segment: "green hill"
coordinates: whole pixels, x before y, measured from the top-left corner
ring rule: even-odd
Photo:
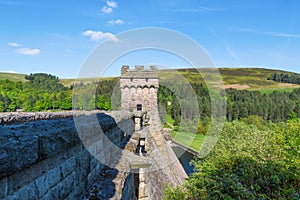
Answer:
[[[276,82],[268,79],[268,77],[274,73],[278,73],[293,74],[293,72],[289,72],[281,70],[276,70],[260,68],[219,68],[219,71],[222,76],[223,82],[226,88],[244,89],[251,90],[262,90],[266,92],[279,89],[282,90],[291,90],[292,88],[296,88],[300,87],[300,85],[294,84]],[[184,76],[188,81],[193,82],[204,82],[202,75],[206,75],[209,74],[213,76],[212,70],[208,68],[203,68],[199,69],[199,71],[193,68],[185,68],[187,69],[167,70],[163,70],[159,72],[162,79],[166,79],[170,80],[174,79],[174,81],[178,80],[178,75],[180,74]]]
[[[13,81],[20,81],[24,82],[26,81],[25,76],[25,74],[9,73],[4,72],[0,72],[0,80],[5,80],[7,79]]]
[[[281,90],[285,91],[300,87],[300,85],[285,83],[276,82],[268,79],[267,78],[274,73],[278,73],[293,74],[293,72],[289,72],[281,70],[276,70],[260,68],[219,68],[220,73],[222,76],[225,87],[226,88],[244,89],[251,90],[260,90],[263,92],[269,92],[275,90]],[[206,75],[211,73],[211,69],[207,68],[201,68],[201,73],[193,68],[184,68],[186,69],[166,70],[160,70],[159,74],[162,79],[165,79],[177,81],[179,76],[184,75],[185,79],[191,82],[204,82],[201,75]],[[12,81],[26,81],[24,74],[6,73],[0,72],[0,80],[8,79]],[[60,82],[66,86],[70,86],[73,82],[74,84],[75,79],[61,79]],[[85,78],[80,80],[84,83],[90,83],[99,80],[98,78]],[[112,77],[104,79],[114,79]]]
[[[100,79],[98,78],[81,78],[79,79],[60,79],[60,81],[64,86],[68,87],[74,83],[75,81],[76,80],[76,82],[81,82],[86,84],[98,81]],[[110,80],[118,77],[104,77],[106,78],[101,78],[101,80]]]

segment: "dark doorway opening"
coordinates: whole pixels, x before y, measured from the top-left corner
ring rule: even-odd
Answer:
[[[138,199],[139,195],[139,186],[140,182],[139,177],[139,173],[137,172],[133,174],[134,178],[134,182],[135,194],[136,199]]]
[[[142,104],[137,104],[137,111],[142,111]]]

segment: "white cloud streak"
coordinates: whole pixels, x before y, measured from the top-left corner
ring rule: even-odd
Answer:
[[[240,28],[236,29],[236,30],[244,32],[253,33],[267,35],[279,37],[290,38],[300,38],[300,34],[296,34],[284,33],[280,33],[272,32],[262,31],[246,28]]]
[[[104,40],[109,40],[113,42],[118,42],[118,39],[114,34],[110,33],[104,33],[100,31],[86,30],[88,31],[83,32],[82,34],[85,36],[87,36],[91,38],[91,40],[98,42]]]
[[[270,33],[271,35],[280,37],[293,38],[300,38],[300,35],[296,34],[292,34],[282,33]]]
[[[103,14],[108,14],[113,12],[113,9],[110,7],[104,6],[104,8],[103,6],[101,10]]]
[[[176,12],[187,13],[195,13],[208,12],[212,12],[226,10],[225,8],[218,8],[202,7],[197,7],[195,8],[178,8],[180,9],[176,8],[166,9],[166,11]]]
[[[18,43],[13,42],[9,42],[8,45],[14,47],[21,47],[23,45]]]
[[[32,55],[37,55],[41,53],[42,52],[38,49],[24,48],[19,48],[21,49],[17,49],[16,52],[20,54],[26,55],[30,55],[34,56]]]
[[[101,10],[103,14],[108,14],[113,12],[113,9],[118,7],[118,3],[114,1],[106,1],[106,6],[103,6]]]
[[[109,25],[121,25],[125,23],[126,22],[120,19],[116,19],[118,20],[111,20],[106,23]]]
[[[108,6],[112,8],[117,8],[118,5],[117,2],[113,1],[106,1],[107,5]]]
[[[7,70],[9,71],[2,71],[0,72],[9,73],[18,73],[18,72],[11,70]]]
[[[226,51],[237,61],[239,62],[240,61],[239,58],[234,51],[227,46],[225,46]]]

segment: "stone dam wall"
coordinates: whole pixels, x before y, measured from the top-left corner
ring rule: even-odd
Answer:
[[[0,114],[0,199],[20,199],[24,200],[35,199],[81,199],[91,197],[97,192],[103,199],[134,199],[133,174],[120,172],[107,167],[91,155],[86,149],[77,133],[73,118],[73,112],[67,113],[11,114]],[[101,140],[98,128],[90,118],[96,116],[101,126],[104,133],[110,141],[121,148],[126,146],[134,129],[134,124],[132,120],[132,116],[128,113],[115,113],[113,117],[103,113],[90,113],[88,114],[80,113],[78,119],[82,121],[80,129],[85,129],[87,133],[86,137],[91,137],[94,141]],[[113,151],[109,145],[102,144],[104,148],[94,148],[98,155],[110,159],[109,153]],[[95,191],[92,187],[97,181],[102,183],[108,188],[102,188],[102,191]]]

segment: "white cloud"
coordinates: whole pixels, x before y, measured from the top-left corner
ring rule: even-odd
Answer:
[[[239,31],[253,33],[267,35],[279,37],[292,38],[300,38],[300,34],[294,34],[286,33],[282,33],[270,32],[257,30],[253,29],[245,28],[237,28],[233,30],[237,30]]]
[[[103,9],[101,11],[103,12],[101,13],[108,14],[110,13],[113,12],[113,9],[110,7],[105,6],[101,8]]]
[[[19,49],[15,52],[25,55],[37,55],[41,53],[42,52],[38,49],[25,48],[21,48]]]
[[[18,43],[13,42],[9,42],[8,45],[14,47],[21,47],[23,45]]]
[[[111,20],[107,22],[107,24],[112,25],[120,25],[125,23],[126,22],[120,19],[116,19],[118,20]]]
[[[104,33],[100,31],[86,30],[88,31],[83,32],[83,35],[86,36],[90,37],[92,40],[97,41],[105,40],[107,39],[111,41],[116,42],[118,41],[118,38],[114,35],[111,33]]]
[[[239,58],[234,51],[227,46],[225,46],[226,51],[237,61],[239,62]]]
[[[300,35],[299,34],[295,34],[283,33],[270,33],[271,35],[280,37],[295,38],[300,38]]]
[[[118,6],[117,2],[113,1],[106,1],[106,6],[103,6],[101,10],[103,14],[108,14],[113,12],[113,9],[118,7]]]
[[[174,12],[189,13],[194,13],[209,12],[213,12],[227,10],[227,8],[219,8],[203,7],[196,7],[194,8],[176,8],[166,9],[166,11]]]
[[[117,8],[118,5],[117,2],[113,1],[106,1],[107,5],[108,6],[112,8]]]
[[[11,70],[7,70],[9,71],[2,71],[0,72],[9,73],[18,73],[18,72]]]

